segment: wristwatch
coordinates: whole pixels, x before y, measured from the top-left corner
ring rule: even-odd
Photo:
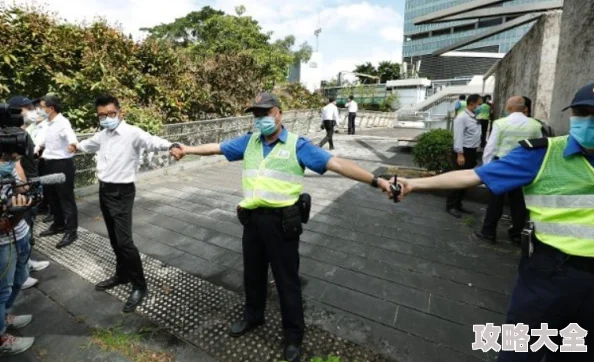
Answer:
[[[372,187],[377,188],[378,188],[379,184],[378,186],[378,179],[379,178],[375,177],[372,180],[371,185]]]

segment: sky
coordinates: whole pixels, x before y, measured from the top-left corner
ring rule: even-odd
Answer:
[[[242,5],[246,7],[246,14],[258,20],[264,31],[274,31],[273,38],[280,38],[291,34],[295,36],[297,45],[306,41],[316,49],[314,30],[321,26],[322,30],[319,40],[319,50],[322,54],[322,78],[327,80],[337,76],[338,71],[352,71],[355,65],[369,61],[376,64],[384,60],[401,62],[402,48],[404,0],[197,0],[0,0],[0,2],[41,5],[58,13],[59,17],[69,21],[91,20],[97,16],[105,17],[110,23],[119,24],[126,34],[130,33],[138,40],[145,35],[138,29],[170,22],[192,11],[198,10],[207,5],[234,15],[235,6]]]

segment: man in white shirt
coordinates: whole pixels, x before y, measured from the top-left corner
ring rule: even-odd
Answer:
[[[71,244],[78,238],[77,233],[78,224],[77,209],[74,192],[74,184],[75,168],[72,156],[68,151],[68,144],[77,143],[77,138],[68,119],[61,114],[62,107],[58,97],[51,95],[47,95],[41,98],[40,107],[40,114],[48,119],[48,124],[40,143],[36,148],[42,149],[42,157],[44,161],[44,173],[48,174],[57,173],[64,173],[66,177],[66,183],[48,186],[47,194],[53,216],[53,223],[47,230],[40,233],[41,237],[54,235],[64,232],[63,237],[55,248],[62,248]]]
[[[356,115],[358,111],[358,106],[357,102],[354,101],[353,95],[349,96],[349,101],[345,104],[348,109],[348,134],[350,135],[354,135],[355,133],[355,123]]]
[[[79,150],[85,152],[97,152],[98,158],[97,167],[98,171],[100,206],[107,229],[110,241],[116,257],[116,270],[114,276],[97,284],[96,289],[101,291],[113,288],[121,284],[132,283],[132,292],[123,309],[124,313],[132,312],[141,303],[147,292],[147,287],[139,252],[132,239],[132,212],[135,195],[135,181],[141,150],[154,151],[167,151],[175,145],[164,139],[148,134],[137,127],[128,124],[121,119],[121,111],[119,101],[111,95],[100,96],[96,101],[97,114],[102,130],[89,139],[69,145],[68,150],[73,153]]]
[[[334,131],[334,127],[338,125],[340,120],[339,112],[336,103],[336,99],[330,98],[328,103],[322,110],[322,129],[326,129],[326,135],[319,144],[319,147],[323,147],[328,141],[330,151],[334,149],[333,137]]]
[[[502,158],[515,148],[520,146],[519,142],[528,139],[542,138],[542,126],[540,122],[526,116],[527,110],[525,99],[519,95],[507,99],[506,108],[510,115],[493,122],[492,130],[483,153],[483,164]],[[520,188],[508,192],[512,226],[508,231],[508,235],[511,241],[519,244],[522,230],[523,230],[528,216],[522,189]],[[503,212],[506,194],[496,195],[492,194],[488,204],[482,229],[475,233],[479,238],[491,243],[496,241],[497,226]]]

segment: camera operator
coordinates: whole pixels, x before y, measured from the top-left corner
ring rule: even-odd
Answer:
[[[77,209],[74,193],[74,181],[75,169],[72,154],[68,152],[68,145],[79,143],[68,119],[61,114],[62,107],[58,97],[51,95],[47,95],[41,98],[40,106],[42,116],[48,115],[48,125],[45,131],[45,136],[41,142],[36,148],[43,149],[41,157],[45,160],[45,172],[49,174],[54,173],[64,173],[66,177],[66,183],[57,185],[52,185],[47,188],[50,207],[54,217],[54,222],[48,229],[40,233],[41,237],[56,235],[64,232],[62,239],[55,247],[59,249],[68,246],[78,238],[77,233],[78,224]]]
[[[34,342],[34,338],[18,337],[13,336],[6,331],[10,329],[17,329],[28,325],[32,319],[32,315],[15,316],[9,313],[21,289],[29,274],[28,260],[30,256],[30,227],[24,219],[24,212],[11,214],[8,207],[20,207],[31,206],[31,200],[20,193],[25,191],[25,187],[14,187],[11,183],[3,182],[0,192],[3,202],[0,218],[0,356],[6,356],[21,353],[30,348]],[[22,129],[15,127],[0,128],[0,176],[2,180],[13,179],[16,184],[27,181],[25,173],[19,161],[19,154],[26,154],[26,138],[21,138],[10,145],[1,138],[24,133]],[[0,109],[0,119],[8,119],[2,115],[3,109]],[[0,122],[0,126],[6,123]],[[14,141],[14,137],[8,141]]]
[[[30,125],[34,124],[41,118],[35,109],[33,101],[26,97],[19,95],[8,100],[9,109],[21,109],[22,118],[16,118],[4,126],[10,126],[19,127],[23,129],[25,125]],[[26,177],[29,179],[39,176],[38,167],[38,163],[34,156],[34,141],[29,136],[27,139],[27,149],[26,153],[20,156],[20,163],[24,171]],[[33,231],[34,223],[37,213],[37,208],[35,205],[23,216],[32,231],[31,236],[31,245],[34,245],[34,240]],[[30,271],[41,271],[49,266],[49,261],[38,261],[30,259],[29,264]],[[29,277],[24,284],[22,290],[35,286],[38,282],[36,278]]]

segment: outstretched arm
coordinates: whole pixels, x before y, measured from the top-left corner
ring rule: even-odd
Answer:
[[[440,189],[444,190],[451,189],[462,189],[480,185],[482,182],[477,173],[473,170],[459,170],[431,177],[410,179],[398,178],[398,182],[402,184],[403,188],[402,192],[403,196],[413,191],[434,190]]]
[[[218,155],[222,155],[221,147],[220,144],[213,143],[196,146],[191,146],[179,145],[179,147],[173,147],[170,152],[173,157],[178,160],[182,158],[186,155],[199,155],[203,156]]]
[[[370,185],[375,177],[372,173],[362,168],[355,163],[354,162],[336,157],[332,157],[328,162],[326,168],[329,170],[351,179],[365,183]],[[392,195],[390,186],[390,182],[384,179],[378,179],[378,187],[384,192],[391,196]]]

